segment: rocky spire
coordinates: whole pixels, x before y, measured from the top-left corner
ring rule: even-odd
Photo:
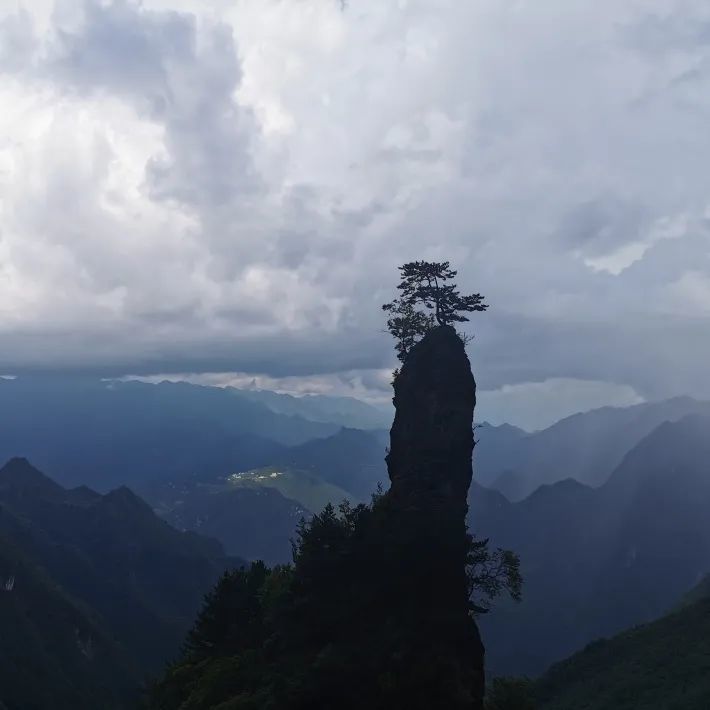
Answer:
[[[419,622],[430,636],[431,653],[439,653],[451,659],[450,677],[441,682],[457,686],[460,700],[450,708],[476,710],[482,707],[484,684],[483,666],[484,651],[476,625],[469,613],[467,580],[465,571],[469,537],[466,530],[467,496],[472,477],[473,417],[475,402],[475,382],[463,343],[451,325],[433,329],[411,350],[394,382],[396,411],[387,461],[391,487],[387,497],[393,523],[399,528],[400,552],[408,561],[403,574],[408,575],[410,588],[417,589],[416,599],[427,599],[427,608],[417,610]]]
[[[467,509],[466,498],[472,477],[473,415],[476,399],[476,386],[462,341],[451,326],[441,326],[434,329],[412,349],[396,379],[394,401],[396,412],[390,436],[391,443],[387,461],[392,496],[404,505],[422,507],[454,516],[463,523]]]

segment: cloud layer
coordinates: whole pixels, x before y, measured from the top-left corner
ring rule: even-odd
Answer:
[[[327,377],[372,371],[374,380],[393,362],[379,307],[392,293],[398,264],[413,258],[448,259],[459,268],[461,288],[484,292],[492,308],[472,322],[472,356],[480,386],[489,391],[538,392],[525,383],[550,381],[549,393],[571,380],[607,383],[617,393],[607,400],[689,393],[710,396],[705,370],[710,350],[710,131],[710,9],[701,0],[552,0],[543,4],[516,0],[401,0],[397,2],[314,0],[22,0],[0,13],[0,370],[74,368],[108,373],[237,372],[276,378]]]

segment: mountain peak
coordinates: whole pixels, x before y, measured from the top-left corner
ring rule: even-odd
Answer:
[[[7,462],[0,470],[0,488],[9,489],[15,489],[39,491],[56,494],[66,492],[63,488],[39,471],[24,457],[14,457]]]
[[[426,336],[411,349],[394,383],[394,401],[396,412],[390,435],[391,439],[390,451],[386,458],[391,485],[390,496],[406,507],[448,511],[451,515],[464,517],[468,490],[472,480],[473,414],[476,401],[476,386],[464,345],[452,326],[440,326],[429,331]]]
[[[542,484],[531,493],[523,502],[528,502],[549,501],[585,493],[586,492],[592,490],[591,487],[584,484],[571,477],[570,477],[548,484]]]
[[[654,430],[640,441],[624,458],[605,485],[613,487],[621,483],[638,482],[653,477],[673,475],[676,479],[680,475],[697,475],[704,478],[704,468],[698,464],[707,460],[710,456],[710,415],[694,413],[675,421],[666,421],[657,426]]]
[[[149,515],[152,519],[154,512],[150,506],[130,489],[126,486],[122,486],[113,490],[101,497],[101,505],[115,509],[124,510],[134,510]]]
[[[24,469],[30,469],[36,471],[27,458],[23,457],[13,457],[7,461],[0,471],[0,472],[9,472],[20,471]]]

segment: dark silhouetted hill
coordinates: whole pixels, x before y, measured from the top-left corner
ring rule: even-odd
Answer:
[[[301,518],[310,518],[311,512],[296,501],[287,498],[270,485],[234,486],[227,482],[208,484],[196,482],[167,485],[158,492],[157,511],[172,525],[179,529],[197,531],[220,540],[229,554],[237,554],[250,560],[262,560],[270,564],[289,562],[291,558],[291,543]]]
[[[13,604],[13,611],[3,607],[14,625],[3,628],[4,648],[0,672],[17,667],[17,678],[39,673],[38,688],[59,698],[76,697],[75,704],[55,705],[68,708],[103,707],[102,703],[81,703],[104,687],[107,708],[115,698],[123,697],[132,679],[134,694],[140,681],[174,655],[204,595],[225,568],[240,562],[226,556],[217,540],[178,531],[156,516],[151,507],[124,486],[103,496],[84,487],[71,490],[64,489],[22,459],[12,459],[0,471],[0,549],[3,554],[3,584],[13,577],[12,590],[0,590],[0,602]],[[6,638],[5,628],[18,628],[41,656],[32,661],[30,650],[23,656],[14,656],[13,643]],[[15,707],[2,693],[7,684],[0,681],[0,699],[11,708]],[[97,657],[96,669],[79,658],[83,654],[87,661]],[[41,653],[51,658],[45,667]],[[22,649],[24,641],[17,637],[17,647]],[[111,676],[110,666],[115,664],[115,678]]]
[[[5,535],[0,535],[0,680],[0,707],[10,710],[61,710],[99,708],[114,710],[136,706],[142,671],[115,641],[103,621],[89,608],[72,599],[29,557]],[[20,521],[8,521],[9,513],[3,509],[0,513],[4,529],[13,528],[21,535],[24,527]]]
[[[710,597],[697,593],[697,601],[656,621],[627,631],[610,639],[598,640],[570,658],[554,666],[541,678],[536,687],[540,710],[673,710],[707,710],[710,702]]]

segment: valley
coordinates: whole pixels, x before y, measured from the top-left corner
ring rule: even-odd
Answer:
[[[169,426],[160,430],[161,448],[175,442],[178,451],[151,448],[156,467],[132,466],[126,479],[153,509],[124,487],[103,495],[93,491],[120,474],[93,473],[86,463],[75,468],[52,455],[52,441],[60,441],[64,418],[56,419],[45,449],[37,439],[32,448],[41,460],[52,460],[61,480],[82,484],[72,489],[62,488],[21,459],[13,459],[0,473],[1,535],[4,556],[0,577],[21,589],[4,594],[21,604],[25,593],[45,598],[43,606],[65,608],[57,618],[76,615],[77,638],[74,665],[54,672],[78,674],[85,642],[110,666],[123,669],[109,686],[118,706],[179,643],[200,600],[223,568],[259,559],[271,565],[290,562],[298,526],[329,503],[365,503],[386,479],[384,431],[345,428],[304,419],[295,424],[307,440],[271,439],[234,419],[229,435],[212,418],[192,421],[195,432],[220,429],[220,437],[180,439]],[[536,677],[585,646],[666,615],[710,569],[710,483],[702,463],[710,458],[706,404],[685,398],[616,410],[600,410],[578,415],[532,435],[510,427],[478,426],[468,518],[472,533],[520,554],[524,591],[521,603],[502,601],[478,620],[486,641],[488,673]],[[177,395],[181,409],[213,393],[188,385],[154,401],[154,416],[170,420]],[[593,476],[588,465],[576,470],[573,452],[583,438],[587,450],[606,450]],[[190,461],[210,461],[183,475],[165,476],[182,449]],[[52,634],[67,639],[60,625],[41,626],[22,634],[52,645]],[[529,495],[506,497],[505,482],[541,481]],[[9,435],[24,441],[19,417],[11,431],[0,434],[0,449],[9,447]],[[125,549],[105,556],[106,545],[114,546],[112,535],[120,535]],[[549,688],[560,673],[558,666],[543,677],[540,687]],[[95,524],[104,529],[110,519],[116,533],[86,534]],[[98,441],[102,417],[98,416],[88,437]],[[92,684],[71,692],[100,693]],[[144,388],[163,386],[139,385],[136,397],[147,398]],[[166,593],[174,604],[179,597],[183,606],[165,607]],[[268,409],[263,419],[287,416]],[[140,456],[141,449],[131,448],[130,457]]]

